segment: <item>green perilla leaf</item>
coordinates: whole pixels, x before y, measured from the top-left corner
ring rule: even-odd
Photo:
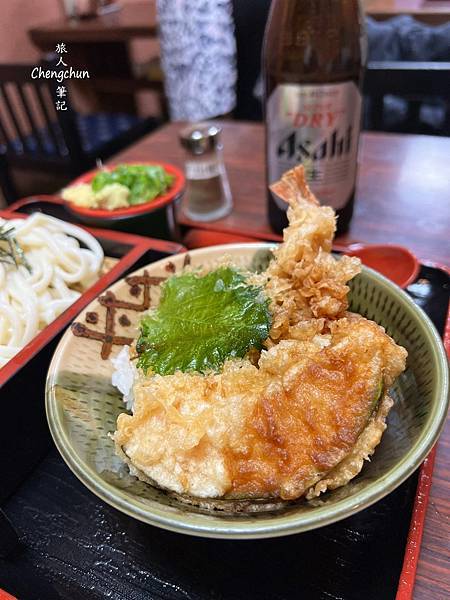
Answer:
[[[264,340],[268,337],[271,324],[269,302],[261,288],[248,284],[244,275],[229,267],[221,267],[203,276],[193,273],[186,273],[168,278],[163,287],[159,306],[140,321],[140,336],[136,346],[139,357],[138,366],[146,372],[150,371],[163,375],[169,375],[177,370],[202,372],[219,371],[226,359],[244,357],[251,348],[260,349]]]

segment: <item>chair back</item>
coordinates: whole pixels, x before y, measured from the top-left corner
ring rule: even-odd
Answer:
[[[419,125],[419,114],[422,103],[430,99],[441,99],[445,104],[445,116],[443,126],[439,132],[443,135],[450,135],[450,62],[416,62],[390,61],[382,62],[368,62],[366,70],[364,84],[364,92],[369,101],[369,107],[366,114],[369,128],[376,130],[384,130],[384,96],[389,95],[398,96],[408,101],[407,117],[405,122],[406,132],[415,133],[422,133],[416,129]]]

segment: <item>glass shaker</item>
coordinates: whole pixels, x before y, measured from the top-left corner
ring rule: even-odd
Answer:
[[[183,210],[188,218],[199,221],[211,221],[219,219],[230,213],[232,208],[232,198],[224,163],[222,150],[223,146],[220,139],[221,128],[210,123],[199,123],[193,125],[189,125],[180,132],[180,141],[186,152],[185,168],[187,188]]]

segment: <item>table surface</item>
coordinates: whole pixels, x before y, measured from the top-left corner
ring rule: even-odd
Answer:
[[[30,37],[37,46],[41,46],[60,42],[71,43],[127,41],[132,38],[141,37],[153,37],[157,34],[156,1],[148,0],[144,2],[123,5],[120,10],[102,16],[79,20],[63,18],[54,21],[50,23],[33,28],[29,31]]]
[[[366,14],[378,20],[382,20],[405,14],[415,16],[413,17],[429,24],[436,25],[450,20],[450,0],[363,0],[363,4]]]
[[[153,37],[157,35],[156,0],[148,0],[144,2],[123,5],[121,10],[102,16],[79,20],[63,18],[54,21],[31,29],[29,33],[32,40],[38,46],[45,46],[62,41],[67,43],[86,42],[126,41],[136,37]],[[382,20],[401,15],[408,14],[421,21],[435,25],[446,22],[450,20],[450,0],[363,0],[364,9],[368,15],[378,20]]]
[[[450,171],[447,164],[450,153],[450,139],[427,136],[364,133],[361,139],[359,172],[354,215],[349,233],[338,240],[343,243],[358,241],[373,243],[395,243],[407,246],[423,261],[434,261],[450,265]],[[180,215],[180,222],[185,225],[238,234],[245,234],[261,239],[277,239],[268,226],[265,210],[265,197],[263,127],[259,124],[222,122],[225,160],[234,200],[234,210],[228,217],[212,223],[195,223]],[[449,555],[450,551],[450,421],[439,442],[415,588],[415,598],[422,600],[450,597]],[[182,167],[184,154],[178,143],[178,133],[183,124],[172,123],[151,134],[114,157],[114,161],[163,160]]]
[[[421,259],[450,264],[449,232],[450,224],[450,171],[447,164],[450,154],[450,138],[413,135],[401,135],[374,133],[364,133],[361,139],[359,172],[354,215],[348,234],[340,238],[338,242],[347,243],[359,241],[373,243],[394,243],[406,246]],[[276,240],[277,236],[271,231],[267,221],[264,167],[264,130],[259,123],[223,121],[224,155],[234,202],[234,210],[227,218],[208,223],[192,222],[181,213],[179,221],[185,225],[251,236],[260,239]],[[178,133],[183,124],[173,123],[161,128],[114,157],[114,161],[164,160],[183,168],[184,152],[178,142]]]

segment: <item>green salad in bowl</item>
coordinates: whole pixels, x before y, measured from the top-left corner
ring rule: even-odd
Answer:
[[[115,210],[143,204],[150,202],[165,195],[170,189],[176,176],[161,164],[139,164],[133,165],[121,164],[111,169],[103,169],[89,175],[89,181],[84,178],[78,183],[67,188],[62,192],[63,199],[80,208]]]

